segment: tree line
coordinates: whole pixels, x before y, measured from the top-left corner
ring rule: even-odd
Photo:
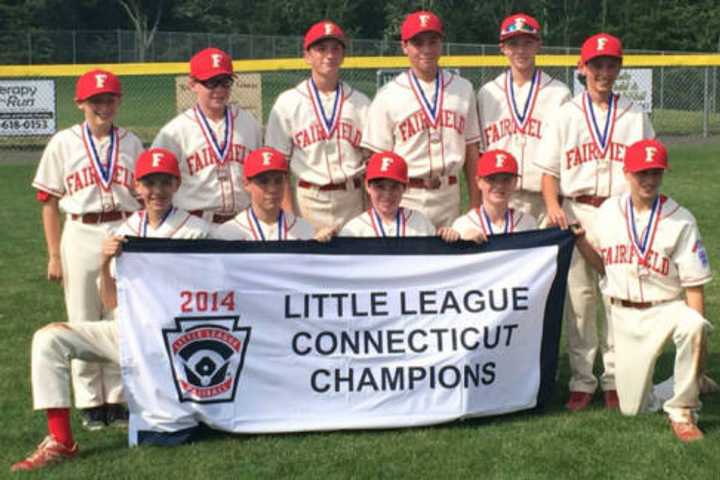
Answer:
[[[348,34],[356,38],[396,40],[399,35],[399,26],[405,14],[418,9],[429,9],[440,15],[446,25],[448,42],[497,44],[499,24],[506,15],[521,11],[536,16],[543,26],[543,40],[546,45],[578,47],[587,36],[602,31],[618,35],[628,49],[684,51],[720,51],[720,0],[491,0],[481,1],[459,0],[431,0],[419,1],[397,0],[262,0],[3,0],[0,4],[0,29],[4,31],[81,30],[101,30],[126,29],[134,30],[142,42],[151,42],[155,31],[174,31],[282,35],[302,35],[313,22],[326,18],[334,20],[346,29]]]

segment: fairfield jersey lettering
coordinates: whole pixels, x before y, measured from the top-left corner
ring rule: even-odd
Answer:
[[[213,167],[218,163],[216,156],[211,147],[205,147],[188,156],[185,161],[190,175],[195,175],[209,167]],[[242,165],[245,158],[249,152],[246,146],[239,144],[232,144],[225,162],[236,163]]]
[[[624,163],[625,151],[628,145],[613,142],[609,145],[605,155],[603,153],[593,141],[570,149],[565,152],[565,169],[570,170],[583,164],[589,162],[601,160],[606,160]]]
[[[72,195],[80,190],[100,184],[98,177],[93,167],[89,165],[77,171],[71,173],[66,176],[64,182],[67,195]],[[124,187],[131,190],[134,184],[134,172],[122,165],[117,165],[112,180],[112,184]]]
[[[402,142],[406,142],[418,134],[423,133],[433,128],[422,110],[418,110],[402,121],[397,126]],[[464,135],[466,120],[464,116],[456,112],[448,110],[443,110],[440,114],[438,127],[454,129],[460,135]]]
[[[523,129],[519,129],[513,120],[509,118],[505,118],[495,122],[489,123],[483,130],[483,145],[490,145],[499,142],[505,138],[510,137],[519,133],[523,133],[527,136],[538,139],[542,139],[542,124],[541,120],[531,117]]]
[[[606,266],[617,264],[637,264],[639,260],[636,251],[630,242],[625,244],[618,244],[611,247],[602,247],[599,252]],[[651,249],[647,257],[647,268],[661,276],[665,277],[669,274],[670,266],[670,258],[657,251]]]
[[[328,137],[321,124],[315,123],[306,128],[300,130],[292,134],[293,142],[295,147],[302,149],[312,146],[316,143],[332,139],[344,140],[355,148],[359,147],[362,137],[362,132],[352,123],[341,120],[330,138]]]

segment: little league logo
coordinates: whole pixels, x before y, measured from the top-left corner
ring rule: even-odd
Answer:
[[[180,317],[175,319],[177,329],[163,329],[163,335],[174,382],[180,402],[210,403],[233,402],[235,396],[250,336],[251,327],[238,327],[239,316],[229,316],[227,317]]]

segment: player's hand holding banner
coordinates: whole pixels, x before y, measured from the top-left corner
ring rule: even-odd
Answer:
[[[327,246],[309,242],[267,242],[260,244],[235,242],[130,240],[118,262],[122,370],[131,410],[130,444],[163,441],[193,429],[200,421],[221,430],[243,433],[283,432],[425,425],[469,417],[501,414],[532,408],[548,398],[554,385],[565,282],[573,242],[568,232],[549,230],[495,237],[486,245],[447,245],[437,238],[383,239],[337,239]]]

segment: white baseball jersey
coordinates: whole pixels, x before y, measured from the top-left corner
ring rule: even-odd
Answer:
[[[380,216],[375,213],[373,209],[370,209],[351,220],[339,231],[339,236],[344,237],[399,237],[422,236],[432,236],[436,235],[436,229],[430,220],[424,215],[418,211],[401,207],[398,211],[395,222],[387,222],[382,220]]]
[[[557,111],[560,106],[572,98],[567,85],[536,68],[532,80],[519,87],[512,82],[510,71],[506,71],[493,80],[482,86],[478,92],[478,106],[480,127],[482,134],[482,151],[500,149],[511,153],[517,159],[519,178],[518,186],[520,190],[539,192],[542,172],[533,164],[533,159],[540,157],[539,143],[547,126],[548,118]]]
[[[411,178],[439,177],[458,174],[464,165],[466,144],[478,143],[481,139],[474,91],[470,82],[448,71],[440,70],[439,82],[424,82],[416,78],[410,70],[400,74],[378,91],[369,109],[367,126],[363,135],[362,146],[374,151],[392,151],[403,157],[408,165],[408,173]]]
[[[114,128],[111,134],[100,140],[92,138],[84,123],[60,131],[51,138],[43,153],[34,179],[32,184],[34,188],[60,198],[59,206],[65,213],[76,214],[94,213],[114,211],[134,211],[141,207],[134,194],[134,168],[136,159],[143,149],[143,145],[137,136],[122,128]]]
[[[250,207],[241,212],[230,221],[216,227],[211,234],[211,238],[226,240],[268,241],[287,240],[311,240],[314,236],[314,228],[305,220],[290,213],[282,211],[277,221],[270,224],[266,223],[255,216]]]
[[[365,168],[365,163],[360,145],[370,102],[368,97],[342,82],[338,85],[338,91],[327,96],[315,89],[313,83],[308,78],[294,88],[283,92],[277,99],[268,117],[265,139],[265,144],[282,152],[288,157],[293,174],[299,179],[318,185],[337,184],[362,174]]]
[[[560,193],[568,198],[583,195],[607,197],[621,194],[628,191],[623,173],[623,164],[626,147],[642,139],[654,138],[654,131],[647,115],[631,101],[614,93],[608,111],[603,111],[589,101],[589,95],[582,93],[563,105],[549,121],[539,147],[540,154],[535,159],[535,164],[542,172],[560,178]]]
[[[243,162],[249,152],[261,146],[261,132],[259,124],[251,115],[235,105],[228,105],[224,120],[215,122],[205,117],[197,106],[180,114],[164,126],[153,141],[153,147],[165,147],[177,155],[183,182],[173,199],[177,207],[188,211],[205,210],[226,215],[239,212],[249,204],[249,197],[242,187],[243,171]]]
[[[604,295],[635,302],[650,302],[665,301],[680,298],[685,287],[698,286],[708,283],[712,277],[707,254],[693,215],[670,198],[660,195],[657,208],[639,215],[635,209],[630,210],[629,193],[608,199],[596,212],[597,219],[588,230],[588,238],[604,260],[606,274],[599,284]]]
[[[173,207],[159,225],[154,229],[148,221],[146,211],[144,210],[136,212],[126,220],[116,232],[117,235],[156,238],[191,239],[198,239],[207,238],[210,227],[206,221],[181,209]]]
[[[452,228],[464,236],[476,231],[480,231],[487,235],[510,233],[537,229],[537,221],[532,215],[510,208],[506,209],[506,214],[502,222],[494,223],[486,216],[481,208],[473,208],[464,215],[456,219],[452,224]]]

